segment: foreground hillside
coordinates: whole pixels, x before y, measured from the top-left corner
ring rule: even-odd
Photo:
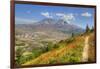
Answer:
[[[85,34],[71,37],[71,38],[65,40],[61,40],[61,41],[57,43],[55,48],[49,51],[42,54],[36,58],[34,60],[34,58],[29,61],[26,62],[21,65],[31,65],[35,64],[33,65],[38,64],[50,64],[65,63],[72,63],[79,62],[83,62],[82,58],[83,60],[84,57],[83,56],[84,48],[86,43],[85,43],[87,35],[88,37],[87,43],[89,47],[88,50],[90,50],[86,52],[88,57],[87,58],[88,60],[84,62],[91,61],[89,62],[95,61],[95,53],[94,38],[94,33],[93,32],[91,33]],[[90,54],[91,53],[93,54]]]

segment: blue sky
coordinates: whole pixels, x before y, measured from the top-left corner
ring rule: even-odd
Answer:
[[[72,7],[58,6],[49,6],[37,5],[23,4],[16,4],[15,7],[15,23],[18,24],[24,24],[22,23],[27,24],[37,22],[43,19],[47,18],[51,18],[56,20],[61,19],[65,20],[66,21],[71,24],[75,24],[83,28],[85,28],[88,23],[89,27],[95,26],[94,25],[94,8],[86,8]]]

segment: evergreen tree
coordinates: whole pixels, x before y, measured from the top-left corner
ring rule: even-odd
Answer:
[[[90,32],[90,29],[88,25],[86,27],[86,32]]]
[[[94,27],[92,26],[91,32],[93,32],[94,31]]]
[[[74,37],[74,33],[72,33],[72,37]]]

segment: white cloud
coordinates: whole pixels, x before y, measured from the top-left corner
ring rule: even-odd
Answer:
[[[51,16],[49,12],[42,12],[41,15],[45,16],[47,18],[53,18],[53,16]]]
[[[74,14],[70,13],[68,14],[60,13],[56,13],[56,16],[62,17],[60,18],[63,19],[63,20],[68,22],[69,23],[74,20],[75,20],[75,18]]]
[[[61,16],[61,17],[65,15],[66,14],[60,13],[56,13],[57,16]]]
[[[81,16],[87,17],[91,17],[93,15],[87,12],[84,13],[82,13]]]

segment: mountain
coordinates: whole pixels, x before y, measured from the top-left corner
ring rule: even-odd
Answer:
[[[55,24],[57,21],[51,18],[45,18],[47,19],[39,20],[41,21],[34,23],[37,24]]]
[[[42,20],[41,20],[38,22],[31,24],[16,24],[16,29],[18,30],[22,30],[23,33],[23,31],[26,32],[42,32],[40,31],[47,33],[55,33],[53,32],[57,33],[55,32],[59,33],[68,34],[76,33],[80,33],[85,32],[83,31],[85,30],[80,27],[76,25],[67,23],[67,22],[61,19],[57,20],[51,19],[52,18],[47,18]]]

